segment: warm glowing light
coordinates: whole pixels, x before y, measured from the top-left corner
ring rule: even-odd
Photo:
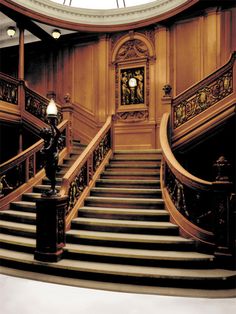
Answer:
[[[61,32],[57,29],[56,29],[52,31],[52,37],[55,39],[59,39],[61,35]]]
[[[48,105],[46,111],[48,119],[49,118],[56,118],[58,113],[58,111],[55,101],[52,99],[51,99]]]
[[[10,26],[9,28],[8,26],[7,33],[9,37],[13,37],[14,36],[16,32],[16,28],[12,26]]]

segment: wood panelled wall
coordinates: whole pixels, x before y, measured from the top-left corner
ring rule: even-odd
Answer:
[[[149,54],[145,62],[149,65],[149,82],[146,88],[149,102],[147,115],[139,120],[139,113],[134,120],[132,114],[128,114],[126,119],[116,119],[115,124],[115,144],[117,149],[145,149],[159,147],[158,133],[160,121],[163,113],[170,110],[163,100],[163,86],[169,83],[172,87],[172,96],[177,95],[225,63],[236,48],[236,8],[224,10],[217,8],[211,8],[204,11],[202,15],[186,18],[182,18],[168,26],[158,25],[152,25],[145,29],[119,33],[115,33],[100,36],[96,41],[66,47],[58,51],[41,51],[33,50],[33,44],[26,56],[25,77],[30,87],[46,96],[49,91],[54,91],[58,100],[63,103],[65,94],[69,93],[75,110],[74,121],[73,121],[75,137],[80,139],[84,142],[88,142],[102,125],[108,115],[117,113],[116,97],[120,90],[116,84],[116,60],[115,51],[120,44],[137,39],[143,42],[146,46]],[[135,58],[132,62],[128,62],[129,66],[135,65],[139,61]]]

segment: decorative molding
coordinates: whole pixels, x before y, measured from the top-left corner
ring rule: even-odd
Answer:
[[[80,23],[92,25],[116,25],[140,21],[140,20],[144,20],[161,15],[170,11],[176,8],[185,4],[188,4],[189,0],[161,0],[146,4],[125,8],[116,9],[100,10],[77,8],[58,4],[48,0],[11,0],[11,2],[16,3],[17,6],[21,6],[38,13],[53,18],[66,21],[77,24]]]
[[[149,114],[148,110],[142,110],[138,111],[138,110],[136,111],[131,111],[117,112],[116,117],[116,121],[129,122],[140,122],[148,119],[149,115]]]

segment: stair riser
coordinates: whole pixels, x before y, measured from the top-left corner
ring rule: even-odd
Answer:
[[[122,171],[120,172],[128,172],[126,173],[135,172],[142,174],[144,173],[146,174],[150,173],[155,172],[158,174],[160,174],[159,167],[155,167],[155,166],[151,168],[143,167],[134,167],[130,166],[128,167],[116,166],[116,168],[113,164],[113,166],[107,166],[105,167],[105,171],[110,173]]]
[[[85,202],[85,206],[99,207],[112,208],[121,208],[146,209],[164,209],[164,205],[163,203],[157,204],[159,203],[154,204],[146,203],[133,203],[129,202],[129,203],[122,202],[118,202],[106,201],[107,202],[100,200],[93,201],[95,200],[90,200],[86,199]]]
[[[35,232],[31,231],[33,232],[26,230],[18,230],[9,228],[1,227],[0,228],[0,232],[4,234],[13,235],[22,237],[31,238],[35,238],[36,236]]]
[[[114,182],[110,183],[106,182],[101,182],[97,181],[95,186],[97,187],[114,188],[120,187],[123,188],[130,188],[139,189],[137,188],[144,189],[156,189],[160,188],[160,183],[157,183],[141,184],[141,182],[137,183],[125,183]]]
[[[131,175],[129,174],[125,175],[121,175],[105,174],[101,174],[101,179],[122,180],[122,179],[129,180],[159,180],[160,176],[158,175],[141,175],[143,174],[137,175]]]
[[[35,208],[33,208],[25,206],[19,206],[12,203],[10,205],[10,209],[19,211],[20,212],[24,212],[35,213],[36,211],[36,205]]]
[[[42,180],[42,184],[49,185],[50,185],[50,180],[46,178]],[[60,186],[62,184],[62,180],[58,177],[56,179],[56,185]]]
[[[31,224],[35,225],[36,221],[36,218],[31,218],[18,216],[7,214],[1,214],[0,217],[1,220],[6,221],[16,222],[20,223]]]
[[[140,153],[142,152],[136,153],[137,152],[131,153],[133,152],[127,153],[123,153],[115,152],[114,156],[112,157],[115,159],[124,158],[129,159],[136,158],[153,159],[157,160],[162,158],[162,155],[159,153],[150,153],[146,152]]]
[[[138,257],[128,257],[104,255],[92,254],[81,253],[66,251],[64,257],[70,259],[85,261],[96,262],[116,264],[135,265],[141,266],[160,267],[180,268],[187,269],[195,269],[193,268],[200,269],[209,268],[209,269],[213,268],[213,263],[209,260],[180,260],[172,259],[168,260],[160,259],[147,259],[146,257],[142,258]]]
[[[105,232],[126,233],[138,234],[157,235],[167,235],[169,236],[178,235],[178,228],[156,228],[134,227],[122,226],[122,222],[120,226],[106,226],[92,225],[72,222],[72,228],[74,229],[83,230],[96,231]]]
[[[130,241],[116,240],[113,239],[109,240],[105,239],[91,238],[77,237],[73,235],[67,234],[66,237],[66,242],[69,243],[89,245],[100,246],[116,247],[125,248],[146,249],[151,250],[165,250],[165,251],[169,250],[174,251],[178,250],[185,251],[189,251],[194,249],[194,244],[190,242],[191,243],[184,243],[174,242],[170,243],[166,242],[157,243],[149,241],[145,242]]]
[[[160,221],[165,222],[169,221],[169,215],[155,215],[157,216],[152,215],[148,216],[147,214],[146,216],[142,215],[123,214],[112,214],[98,213],[82,212],[80,210],[78,216],[81,217],[91,218],[108,219],[128,220],[147,221]]]
[[[213,278],[206,281],[205,278],[198,279],[173,277],[162,277],[156,278],[147,276],[137,275],[132,276],[127,274],[123,275],[116,274],[102,273],[98,273],[94,271],[86,270],[76,271],[72,269],[66,268],[61,269],[55,268],[51,268],[50,265],[41,263],[27,263],[22,261],[12,260],[5,258],[1,257],[0,259],[1,265],[18,269],[30,271],[52,275],[73,278],[105,282],[121,283],[128,284],[143,285],[165,287],[187,288],[190,289],[192,288],[197,289],[211,289],[213,290],[229,288],[229,287],[234,288],[235,286],[235,278],[230,278],[226,280]]]
[[[36,247],[26,246],[28,245],[23,245],[12,243],[8,243],[0,240],[0,248],[8,249],[9,250],[13,251],[29,253],[34,254],[35,248]]]
[[[130,165],[131,162],[132,164],[132,165],[136,167],[136,166],[140,166],[145,167],[146,165],[151,166],[160,167],[161,163],[160,161],[149,161],[151,160],[143,161],[132,161],[132,162],[129,160],[122,160],[119,159],[115,160],[111,160],[110,162],[110,166],[116,165],[117,166]]]
[[[39,199],[39,197],[26,195],[22,195],[22,200],[25,201],[36,202],[37,199]]]
[[[93,196],[100,197],[110,197],[127,198],[145,198],[150,199],[161,198],[161,192],[159,193],[152,193],[154,194],[148,193],[142,193],[142,191],[139,192],[141,193],[129,193],[125,192],[121,193],[117,192],[97,191],[91,191],[90,195]]]

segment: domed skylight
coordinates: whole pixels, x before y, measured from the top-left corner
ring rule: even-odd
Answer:
[[[50,1],[64,5],[75,7],[91,9],[114,9],[128,7],[144,4],[152,2],[155,2],[155,0],[52,0]]]

